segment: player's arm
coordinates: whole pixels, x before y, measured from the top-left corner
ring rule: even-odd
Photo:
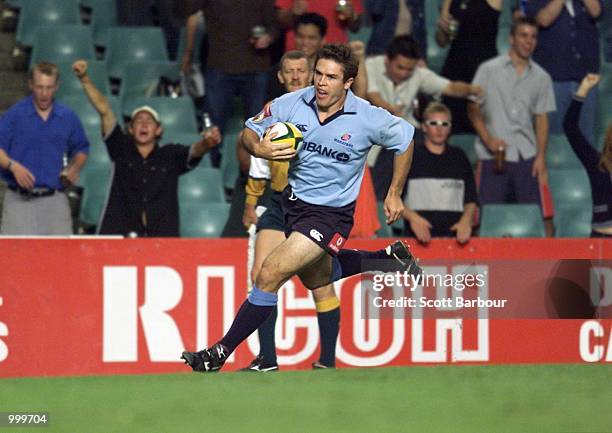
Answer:
[[[258,134],[249,128],[244,128],[242,135],[242,143],[250,154],[256,157],[271,160],[288,160],[295,156],[296,152],[290,142],[280,144],[272,143],[271,141],[275,136],[275,134],[266,134],[260,139]]]
[[[91,80],[87,72],[87,61],[83,60],[77,60],[72,67],[75,74],[80,81],[87,97],[92,105],[100,116],[103,136],[108,136],[114,128],[116,124],[116,119],[107,98],[98,90]]]
[[[386,217],[386,223],[390,224],[396,221],[402,216],[402,212],[404,208],[401,196],[411,164],[413,154],[414,142],[412,139],[407,151],[401,154],[396,154],[394,158],[393,170],[393,174],[388,192],[384,202],[384,209]]]

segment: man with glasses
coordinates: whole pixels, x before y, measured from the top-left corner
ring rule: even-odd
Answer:
[[[428,243],[432,237],[455,237],[460,244],[468,242],[472,232],[472,221],[477,205],[477,196],[472,168],[463,150],[447,144],[450,133],[451,121],[451,114],[449,109],[441,103],[433,102],[427,106],[423,114],[422,130],[424,134],[424,142],[415,144],[414,157],[418,164],[414,164],[407,179],[404,198],[404,210],[402,215],[405,220],[405,236],[416,237],[422,243]]]

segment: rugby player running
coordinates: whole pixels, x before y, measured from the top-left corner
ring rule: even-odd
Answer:
[[[219,371],[232,351],[268,318],[277,303],[277,292],[286,281],[296,274],[308,289],[312,290],[346,277],[370,270],[364,267],[365,263],[396,261],[397,269],[418,275],[420,269],[404,243],[397,242],[383,250],[371,251],[342,249],[352,227],[355,203],[360,187],[367,153],[374,143],[395,152],[392,181],[384,202],[386,221],[389,225],[401,217],[403,206],[401,194],[412,161],[414,128],[404,120],[355,96],[350,89],[358,70],[358,64],[349,47],[342,45],[325,45],[317,54],[314,72],[314,85],[279,97],[258,115],[248,120],[242,135],[243,144],[252,155],[270,160],[291,160],[287,187],[282,196],[286,239],[266,257],[257,276],[251,292],[240,308],[231,327],[224,337],[212,346],[197,352],[184,351],[181,357],[194,371],[203,372]],[[275,144],[264,132],[278,121],[291,122],[303,132],[304,142],[297,155],[291,144]]]

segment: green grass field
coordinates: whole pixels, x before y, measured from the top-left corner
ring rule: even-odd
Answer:
[[[0,432],[182,432],[250,432],[282,433],[289,432],[337,433],[435,432],[612,432],[612,365],[478,366],[455,366],[302,371],[259,374],[246,373],[196,374],[64,378],[0,379],[0,411],[49,411],[51,424],[41,428],[16,428],[0,427]]]

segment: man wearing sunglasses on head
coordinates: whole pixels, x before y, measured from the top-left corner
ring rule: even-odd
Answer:
[[[471,237],[473,216],[477,206],[477,196],[472,168],[463,150],[447,144],[451,128],[451,114],[449,109],[441,103],[433,102],[427,106],[423,114],[422,130],[424,134],[424,141],[419,143],[415,142],[414,159],[419,163],[412,166],[404,190],[404,210],[402,215],[405,221],[405,236],[416,237],[422,243],[428,243],[432,237],[455,237],[459,243],[467,243]]]

